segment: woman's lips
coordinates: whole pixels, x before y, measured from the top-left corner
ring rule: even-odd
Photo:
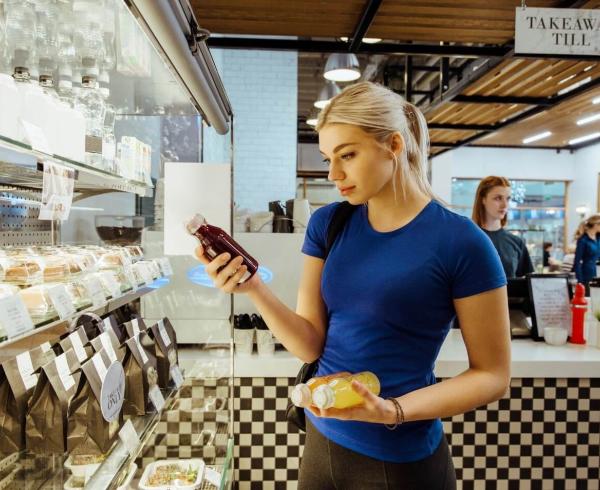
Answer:
[[[342,195],[346,195],[350,193],[354,190],[355,186],[348,186],[350,187],[345,187],[339,188],[339,190]]]

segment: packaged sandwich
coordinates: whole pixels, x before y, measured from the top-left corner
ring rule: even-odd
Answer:
[[[30,401],[26,419],[26,446],[30,452],[41,454],[47,454],[51,453],[62,454],[66,451],[67,419],[69,405],[74,395],[80,376],[80,364],[74,349],[70,349],[43,366],[42,366],[36,388]]]

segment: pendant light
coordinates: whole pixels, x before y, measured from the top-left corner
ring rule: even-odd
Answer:
[[[318,114],[314,113],[316,112],[311,111],[311,112],[307,118],[306,120],[306,124],[310,126],[315,127],[317,124],[318,118]]]
[[[332,81],[327,81],[320,91],[318,99],[314,102],[314,106],[319,109],[323,109],[327,105],[333,97],[341,92],[340,88]]]
[[[324,77],[329,80],[341,82],[347,82],[357,80],[361,76],[358,59],[354,53],[333,53],[328,56],[324,71]]]

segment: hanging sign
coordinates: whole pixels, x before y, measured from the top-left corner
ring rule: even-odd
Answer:
[[[49,162],[44,162],[42,195],[39,220],[68,220],[73,198],[75,170]]]
[[[600,10],[594,9],[528,8],[516,7],[515,26],[515,54],[555,54],[579,56],[600,56]]]

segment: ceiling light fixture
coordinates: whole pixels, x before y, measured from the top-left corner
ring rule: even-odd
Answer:
[[[318,97],[317,101],[314,102],[314,106],[319,109],[323,109],[329,103],[332,98],[341,92],[340,88],[332,81],[327,81],[321,90]]]
[[[545,132],[540,133],[524,139],[522,140],[523,144],[527,144],[536,141],[543,139],[551,135],[553,133],[549,131],[545,131]]]
[[[574,78],[575,78],[576,75],[574,74],[571,75],[566,77],[558,82],[559,85],[564,83]]]
[[[574,145],[587,141],[598,138],[600,138],[600,132],[596,132],[587,135],[569,140],[568,143],[570,145]]]
[[[591,81],[592,77],[590,76],[575,83],[559,91],[557,95],[562,95],[571,91]]]
[[[317,117],[313,116],[308,116],[310,117],[306,119],[306,124],[307,124],[314,127],[317,125],[317,121],[318,121]]]
[[[352,53],[333,53],[328,56],[324,71],[324,77],[329,80],[340,82],[347,82],[357,80],[361,76],[358,58]]]
[[[580,119],[575,123],[579,126],[580,126],[596,121],[600,120],[600,113]]]
[[[362,41],[363,43],[368,44],[374,44],[382,41],[382,39],[380,38],[363,38]],[[347,37],[341,37],[340,40],[344,42],[348,42],[349,38]]]
[[[600,104],[600,97],[597,97],[593,99],[592,102],[594,104]]]

